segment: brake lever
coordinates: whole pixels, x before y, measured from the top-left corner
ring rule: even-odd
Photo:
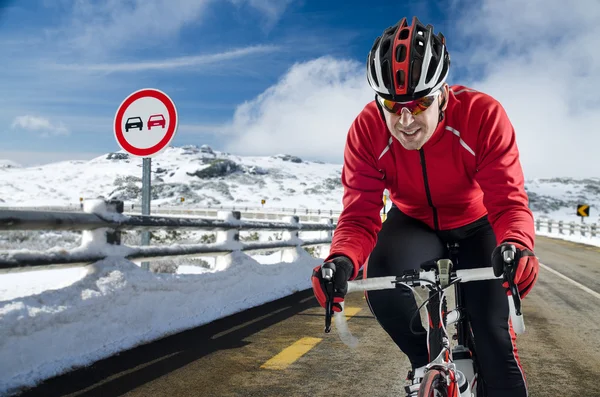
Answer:
[[[519,292],[517,287],[514,282],[514,277],[516,270],[514,264],[516,249],[512,244],[508,247],[504,248],[502,252],[504,263],[504,280],[508,283],[514,302],[516,315],[519,316],[521,315],[521,300]]]
[[[325,282],[325,291],[327,298],[325,308],[325,326],[324,333],[331,333],[331,324],[333,313],[333,292],[334,294],[333,278],[334,270],[330,268],[322,268],[322,277]]]

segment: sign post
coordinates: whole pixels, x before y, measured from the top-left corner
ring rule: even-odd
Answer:
[[[166,149],[175,136],[178,124],[178,116],[174,102],[162,91],[150,88],[146,88],[133,92],[120,104],[115,115],[113,126],[115,137],[120,147],[126,152],[133,156],[142,158],[142,215],[150,216],[151,200],[151,159]],[[149,231],[142,231],[141,245],[149,245],[150,241]],[[149,263],[142,261],[142,268],[149,269]]]

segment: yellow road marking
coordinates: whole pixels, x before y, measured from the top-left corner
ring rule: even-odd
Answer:
[[[281,370],[285,369],[309,351],[320,342],[323,338],[304,337],[297,341],[293,344],[286,348],[263,364],[260,368],[264,369]],[[344,312],[347,319],[348,319],[354,316],[363,309],[359,307],[345,307]]]
[[[321,338],[304,337],[285,349],[262,365],[260,368],[266,369],[281,370],[285,369],[290,365],[301,357],[322,340]]]
[[[345,316],[348,318],[350,318],[355,315],[363,309],[356,307],[345,307],[344,310]]]

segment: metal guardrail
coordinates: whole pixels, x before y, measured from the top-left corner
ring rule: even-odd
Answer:
[[[541,219],[536,219],[535,223],[537,231],[541,231],[543,227],[550,233],[557,229],[559,234],[568,234],[564,231],[567,230],[569,235],[575,235],[578,231],[582,236],[586,236],[589,232],[590,237],[596,237],[598,234],[598,226],[596,223],[590,224],[571,222],[566,223],[562,221],[558,221]]]
[[[67,264],[78,264],[94,262],[115,254],[130,259],[140,258],[153,259],[161,259],[166,257],[196,255],[200,254],[221,255],[237,251],[260,251],[278,249],[306,247],[331,243],[332,233],[336,226],[331,218],[321,219],[321,223],[301,223],[298,216],[288,216],[287,222],[242,220],[240,211],[219,211],[217,218],[178,218],[161,216],[123,215],[123,202],[112,200],[107,202],[105,210],[90,213],[73,211],[41,211],[6,210],[0,209],[0,231],[21,230],[79,230],[85,232],[87,244],[106,249],[87,250],[83,247],[68,251],[64,250],[19,252],[18,250],[0,253],[0,269],[6,269]],[[121,230],[166,230],[216,230],[216,243],[164,246],[145,246],[133,247],[121,246]],[[257,230],[283,231],[283,239],[270,242],[240,242],[239,231],[256,231]],[[316,231],[327,232],[327,237],[304,241],[298,238],[298,233],[304,231]]]
[[[207,211],[236,211],[252,213],[301,215],[307,215],[330,216],[337,217],[341,214],[341,210],[325,209],[291,208],[267,207],[256,207],[240,205],[241,206],[199,206],[183,204],[179,206],[153,205],[151,208],[151,213],[162,214],[192,214],[196,213],[201,214]],[[32,211],[80,212],[83,212],[83,204],[67,204],[69,205],[57,206],[0,206],[0,211],[7,210]],[[130,204],[124,206],[124,213],[141,213],[141,205]]]

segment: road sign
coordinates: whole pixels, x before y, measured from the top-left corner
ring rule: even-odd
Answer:
[[[577,215],[583,217],[589,217],[589,205],[585,204],[586,205],[578,205],[577,210]]]
[[[263,200],[262,198],[261,203],[263,206],[266,202],[266,200],[264,199]]]
[[[178,124],[178,117],[174,102],[162,91],[150,88],[146,88],[133,92],[120,104],[115,115],[113,126],[115,137],[120,147],[128,153],[137,157],[147,158],[155,156],[164,150],[174,138]]]

